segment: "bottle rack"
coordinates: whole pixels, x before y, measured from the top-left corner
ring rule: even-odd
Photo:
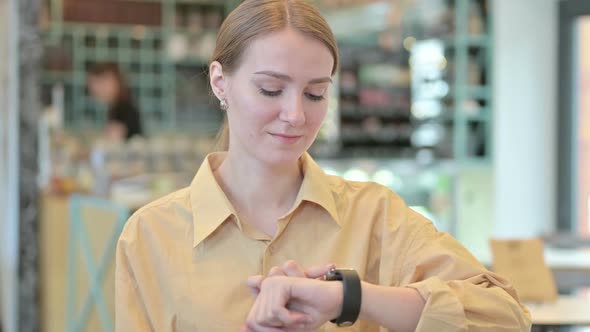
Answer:
[[[491,97],[491,56],[492,46],[490,34],[492,21],[488,8],[489,0],[452,0],[411,2],[391,1],[375,2],[371,1],[317,0],[319,5],[333,26],[341,48],[342,64],[338,88],[340,92],[339,105],[341,150],[339,154],[344,157],[423,158],[422,150],[430,150],[430,160],[452,160],[488,164],[491,159],[491,134],[492,130]],[[442,45],[444,55],[442,77],[447,89],[446,94],[439,99],[440,114],[429,119],[416,117],[416,105],[417,97],[414,82],[410,83],[408,77],[415,74],[411,64],[412,46],[418,43],[434,39]],[[443,138],[437,143],[427,149],[417,146],[413,138],[424,124],[442,128]],[[363,71],[370,72],[371,79],[362,79]],[[438,12],[432,9],[433,4],[440,6]]]

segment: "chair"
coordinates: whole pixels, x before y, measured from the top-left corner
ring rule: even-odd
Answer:
[[[490,244],[493,256],[493,271],[498,273],[507,278],[518,292],[521,300],[535,302],[552,302],[557,300],[558,293],[555,281],[551,270],[545,261],[544,254],[544,244],[542,239],[535,238],[533,239],[491,239]]]
[[[105,199],[87,196],[73,195],[69,201],[70,231],[68,247],[68,268],[66,290],[66,332],[86,331],[94,305],[96,308],[103,331],[114,331],[114,326],[113,322],[102,287],[107,269],[114,263],[115,251],[118,238],[129,215],[128,209]],[[112,228],[107,234],[102,253],[97,255],[99,259],[98,264],[91,248],[91,240],[88,236],[87,225],[88,220],[84,217],[86,209],[98,210],[114,216],[114,222]],[[88,277],[88,288],[89,292],[85,295],[81,310],[78,311],[78,281],[77,277],[78,271],[78,256],[81,252],[81,259],[85,264],[85,271]]]

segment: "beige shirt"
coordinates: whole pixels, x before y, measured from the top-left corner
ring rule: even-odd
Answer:
[[[304,178],[293,208],[278,221],[278,233],[272,238],[240,221],[226,196],[214,178],[213,171],[224,158],[218,153],[207,156],[190,186],[151,203],[137,211],[129,220],[119,240],[116,256],[116,330],[121,332],[142,331],[237,331],[245,321],[254,300],[246,285],[247,276],[267,273],[271,268],[292,259],[305,267],[333,263],[338,267],[356,269],[364,281],[381,285],[412,287],[418,290],[427,302],[416,331],[530,331],[530,314],[520,303],[514,290],[506,280],[488,271],[460,244],[448,234],[437,232],[432,223],[406,206],[400,197],[387,188],[377,184],[347,181],[335,176],[327,176],[307,153],[301,159]],[[372,322],[360,321],[350,328],[338,328],[328,322],[318,331],[386,331]]]

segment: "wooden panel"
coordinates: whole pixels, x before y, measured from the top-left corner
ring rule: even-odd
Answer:
[[[40,277],[41,325],[42,331],[53,332],[61,332],[65,331],[65,290],[67,267],[67,239],[69,234],[67,224],[69,220],[68,216],[67,199],[65,198],[50,196],[44,196],[42,199],[40,225]]]
[[[68,197],[47,196],[42,197],[42,212],[40,226],[40,270],[41,330],[47,332],[65,332],[66,299],[67,289],[69,228]],[[95,264],[98,266],[100,258],[111,233],[116,217],[112,214],[101,211],[88,209],[83,212],[89,245],[94,257]],[[89,291],[89,281],[85,262],[82,258],[82,254],[78,246],[78,254],[76,274],[77,281],[76,286],[78,310],[82,307],[85,298]],[[111,317],[114,323],[114,254],[108,267],[103,284],[103,293]],[[104,331],[95,307],[93,308],[88,325],[83,331]]]
[[[64,0],[64,11],[63,15],[64,21],[69,21],[93,23],[133,24],[148,25],[161,25],[161,7],[160,3],[150,2],[142,2],[111,0]]]

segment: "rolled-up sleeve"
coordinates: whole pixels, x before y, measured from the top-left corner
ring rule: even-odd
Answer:
[[[437,232],[432,223],[417,213],[408,209],[408,228],[410,236],[406,250],[402,257],[402,264],[399,279],[402,286],[416,289],[425,301],[425,306],[419,322],[416,331],[530,331],[531,321],[529,312],[520,302],[514,289],[509,282],[500,276],[489,271],[470,254],[459,242],[446,233]]]

